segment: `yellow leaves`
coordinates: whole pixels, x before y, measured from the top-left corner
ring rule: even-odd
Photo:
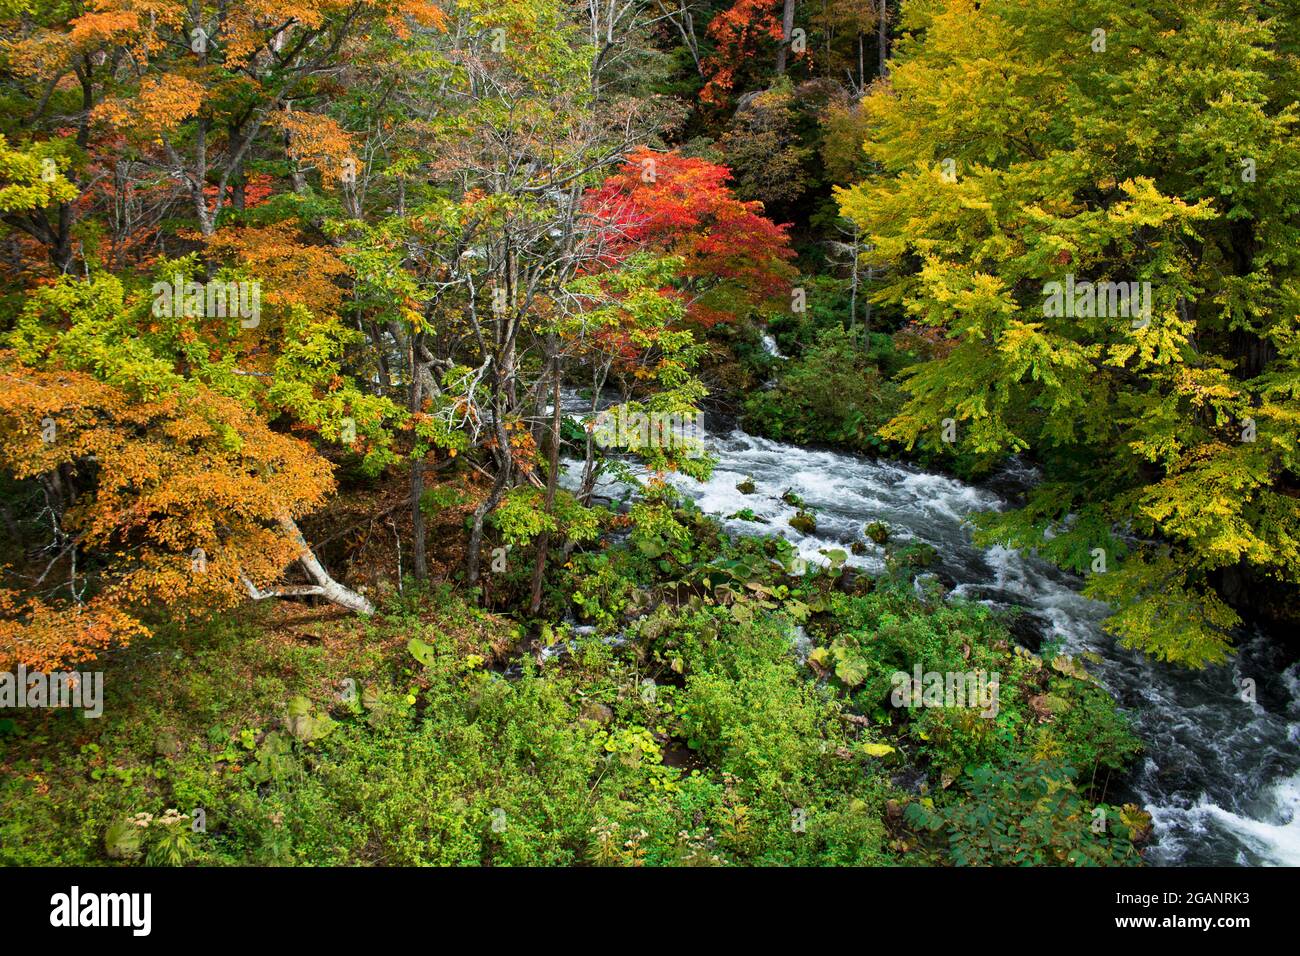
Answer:
[[[1088,577],[1084,592],[1087,596],[1114,605],[1117,612],[1102,625],[1107,631],[1117,636],[1123,646],[1144,651],[1166,661],[1195,667],[1223,663],[1230,652],[1231,630],[1240,624],[1240,618],[1210,590],[1192,585],[1189,579],[1190,567],[1165,553],[1133,554],[1116,569]]]
[[[1206,199],[1191,206],[1177,196],[1167,196],[1160,193],[1153,180],[1147,177],[1137,177],[1123,181],[1120,185],[1120,190],[1127,198],[1116,203],[1107,210],[1107,218],[1112,224],[1121,225],[1130,230],[1161,227],[1173,221],[1179,221],[1185,229],[1189,229],[1193,221],[1215,218],[1212,200]]]
[[[1181,367],[1174,376],[1174,386],[1179,393],[1189,398],[1194,406],[1201,407],[1207,404],[1221,410],[1225,404],[1239,404],[1244,397],[1242,391],[1236,386],[1235,381],[1221,369],[1199,369],[1188,367]]]
[[[1105,363],[1117,367],[1122,367],[1138,352],[1138,346],[1130,342],[1119,342],[1108,346]]]
[[[405,296],[402,301],[400,307],[403,318],[417,332],[424,330],[427,324],[421,303],[409,296]]]
[[[1169,366],[1181,364],[1184,359],[1184,352],[1194,328],[1192,324],[1183,320],[1172,310],[1154,313],[1149,324],[1128,329],[1139,359],[1138,366]]]
[[[1232,564],[1243,558],[1262,565],[1273,564],[1276,556],[1266,537],[1269,533],[1268,523],[1248,517],[1247,512],[1259,509],[1258,497],[1269,485],[1271,478],[1263,458],[1248,444],[1231,445],[1218,441],[1206,441],[1186,451],[1173,466],[1165,479],[1147,488],[1141,496],[1139,511],[1156,524],[1163,534],[1189,542],[1214,566]]]
[[[1010,291],[998,276],[971,271],[970,267],[931,256],[927,258],[919,276],[918,294],[907,302],[910,313],[929,324],[947,326],[954,335],[982,338],[996,333],[1019,308]]]
[[[142,82],[136,105],[143,124],[152,132],[164,132],[172,129],[198,113],[204,99],[204,88],[196,82],[172,74],[155,80],[147,79]]]
[[[126,107],[126,101],[114,99],[101,102],[92,112],[92,120],[117,128],[124,128],[130,126],[132,118]]]
[[[1086,369],[1101,352],[1100,344],[1081,345],[1069,339],[1048,333],[1042,323],[1027,323],[1012,319],[997,338],[997,348],[1007,361],[1014,377],[1029,373],[1035,381],[1040,381],[1052,388],[1063,384],[1057,371]]]

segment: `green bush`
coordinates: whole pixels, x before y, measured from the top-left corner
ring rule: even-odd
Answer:
[[[900,392],[881,372],[858,338],[835,326],[820,333],[815,342],[800,358],[789,362],[775,387],[751,394],[745,404],[745,427],[772,439],[798,443],[829,443],[865,451],[882,451],[887,445],[875,432],[896,413],[901,404]]]
[[[1133,841],[1136,834],[1116,808],[1091,805],[1082,798],[1074,784],[1075,770],[1061,764],[1024,761],[1004,769],[976,768],[961,783],[966,798],[936,808],[931,800],[910,803],[904,818],[918,830],[946,836],[948,857],[957,865],[990,866],[1069,865],[1073,866],[1134,865],[1141,862]]]

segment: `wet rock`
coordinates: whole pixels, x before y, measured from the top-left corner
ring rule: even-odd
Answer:
[[[805,510],[801,510],[790,518],[788,522],[790,526],[804,534],[811,534],[815,532],[817,527],[816,517],[810,512]]]
[[[1034,653],[1039,651],[1046,637],[1046,627],[1040,619],[1028,611],[1018,611],[1008,616],[1007,627],[1016,644]]]
[[[585,701],[580,708],[580,719],[589,720],[601,724],[607,724],[612,722],[614,716],[611,708],[604,704],[592,701]]]
[[[918,768],[907,768],[894,775],[891,780],[894,786],[905,792],[915,794],[921,794],[926,780],[926,772]]]

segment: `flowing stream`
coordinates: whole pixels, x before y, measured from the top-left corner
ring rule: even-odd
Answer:
[[[766,440],[729,427],[705,430],[705,445],[719,460],[711,480],[703,484],[674,474],[673,485],[735,533],[784,534],[808,561],[826,562],[820,550],[864,541],[867,553],[849,557],[848,564],[872,572],[884,568],[884,550],[864,539],[863,524],[877,519],[890,525],[893,541],[921,540],[935,547],[940,560],[934,569],[955,584],[953,593],[999,606],[1021,605],[1038,620],[1047,638],[1062,642],[1066,653],[1096,652],[1103,661],[1087,665],[1129,715],[1146,748],[1110,802],[1137,802],[1152,814],[1156,832],[1147,859],[1156,865],[1300,865],[1300,667],[1277,642],[1258,632],[1240,635],[1237,653],[1228,664],[1195,672],[1155,662],[1117,647],[1099,628],[1106,607],[1081,596],[1079,578],[1007,549],[975,547],[966,519],[972,512],[1004,508],[1008,497],[1035,480],[1030,470],[1012,467],[982,487],[904,465]],[[789,488],[817,512],[817,531],[806,536],[787,524],[796,509],[780,499]],[[581,475],[581,462],[567,461],[564,484],[575,487]],[[573,393],[562,402],[567,412],[578,414],[591,407]],[[596,492],[618,499],[626,491],[603,479]],[[767,524],[726,517],[746,507]],[[1247,679],[1255,681],[1255,702],[1242,700],[1241,685]],[[754,481],[755,493],[742,495],[735,486],[748,477]]]

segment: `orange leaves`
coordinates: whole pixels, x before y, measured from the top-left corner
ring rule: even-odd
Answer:
[[[221,24],[221,35],[226,63],[233,65],[244,65],[267,43],[271,33],[270,25],[277,26],[291,20],[309,29],[317,28],[322,21],[321,4],[314,5],[278,2],[274,0],[244,0],[244,2],[230,5]]]
[[[397,36],[404,38],[410,34],[403,19],[407,18],[422,26],[445,30],[448,15],[438,6],[426,0],[397,0],[392,4],[393,14],[387,18],[388,25]]]
[[[395,7],[396,13],[407,17],[423,26],[445,29],[447,18],[445,11],[438,5],[427,0],[397,0]]]
[[[262,173],[249,176],[244,186],[244,209],[253,209],[267,200],[273,191],[271,174]],[[207,208],[214,212],[218,209],[218,185],[210,184],[205,186],[203,192]],[[236,185],[228,184],[220,206],[235,206]],[[195,233],[195,237],[201,237],[201,233]]]
[[[126,48],[137,59],[146,60],[165,45],[159,32],[165,28],[180,29],[185,21],[187,5],[177,0],[91,0],[85,13],[68,20],[65,31],[50,29],[37,29],[23,39],[4,44],[11,68],[21,75],[49,77],[68,69],[74,57],[113,48]]]
[[[527,424],[521,421],[511,421],[504,425],[509,445],[511,458],[521,474],[526,475],[532,474],[536,467],[537,457],[537,444]],[[484,443],[484,448],[495,449],[498,444],[495,438],[489,438]]]
[[[325,184],[335,184],[357,174],[357,161],[352,152],[351,137],[336,121],[325,115],[284,112],[277,115],[277,123],[289,135],[289,153],[301,163],[310,163],[316,165]]]
[[[173,74],[160,78],[148,78],[142,82],[134,105],[139,117],[139,127],[152,132],[159,132],[171,130],[198,113],[204,98],[204,88],[198,83],[177,75]]]
[[[524,422],[513,422],[506,425],[511,449],[511,456],[516,466],[522,474],[527,475],[532,473],[536,465],[537,455],[537,444],[531,432]]]
[[[264,281],[264,301],[270,305],[300,303],[306,305],[319,314],[338,311],[342,304],[343,291],[333,280],[347,272],[347,267],[329,247],[307,244],[295,222],[287,221],[264,227],[223,228],[208,239],[208,248],[213,257],[223,261],[231,260],[249,274]]]
[[[34,598],[24,598],[13,591],[0,589],[0,667],[12,668],[20,664],[34,670],[51,671],[94,658],[98,653],[114,645],[125,645],[133,637],[147,634],[147,629],[112,601],[95,598],[72,607],[55,607]]]
[[[70,21],[66,41],[79,50],[93,49],[103,44],[109,44],[123,41],[133,36],[140,28],[139,14],[129,9],[110,9],[93,10]]]
[[[205,91],[201,84],[177,74],[169,74],[164,77],[147,77],[142,80],[138,94],[130,99],[116,98],[104,101],[93,112],[94,119],[119,129],[131,130],[152,138],[156,138],[174,129],[198,113],[203,103]]]
[[[48,602],[44,597],[8,589],[0,598],[14,619],[0,626],[0,658],[22,659],[42,667],[82,659],[133,635],[148,633],[139,619],[142,609],[164,603],[172,613],[200,613],[227,607],[245,599],[243,576],[262,581],[273,580],[296,555],[293,544],[277,529],[280,514],[301,515],[319,506],[333,489],[332,468],[305,443],[275,432],[234,400],[194,384],[189,394],[154,401],[142,400],[80,372],[35,370],[19,363],[13,353],[0,352],[0,468],[19,480],[52,474],[56,470],[83,489],[64,517],[62,530],[95,559],[87,564],[97,569],[87,602]]]

